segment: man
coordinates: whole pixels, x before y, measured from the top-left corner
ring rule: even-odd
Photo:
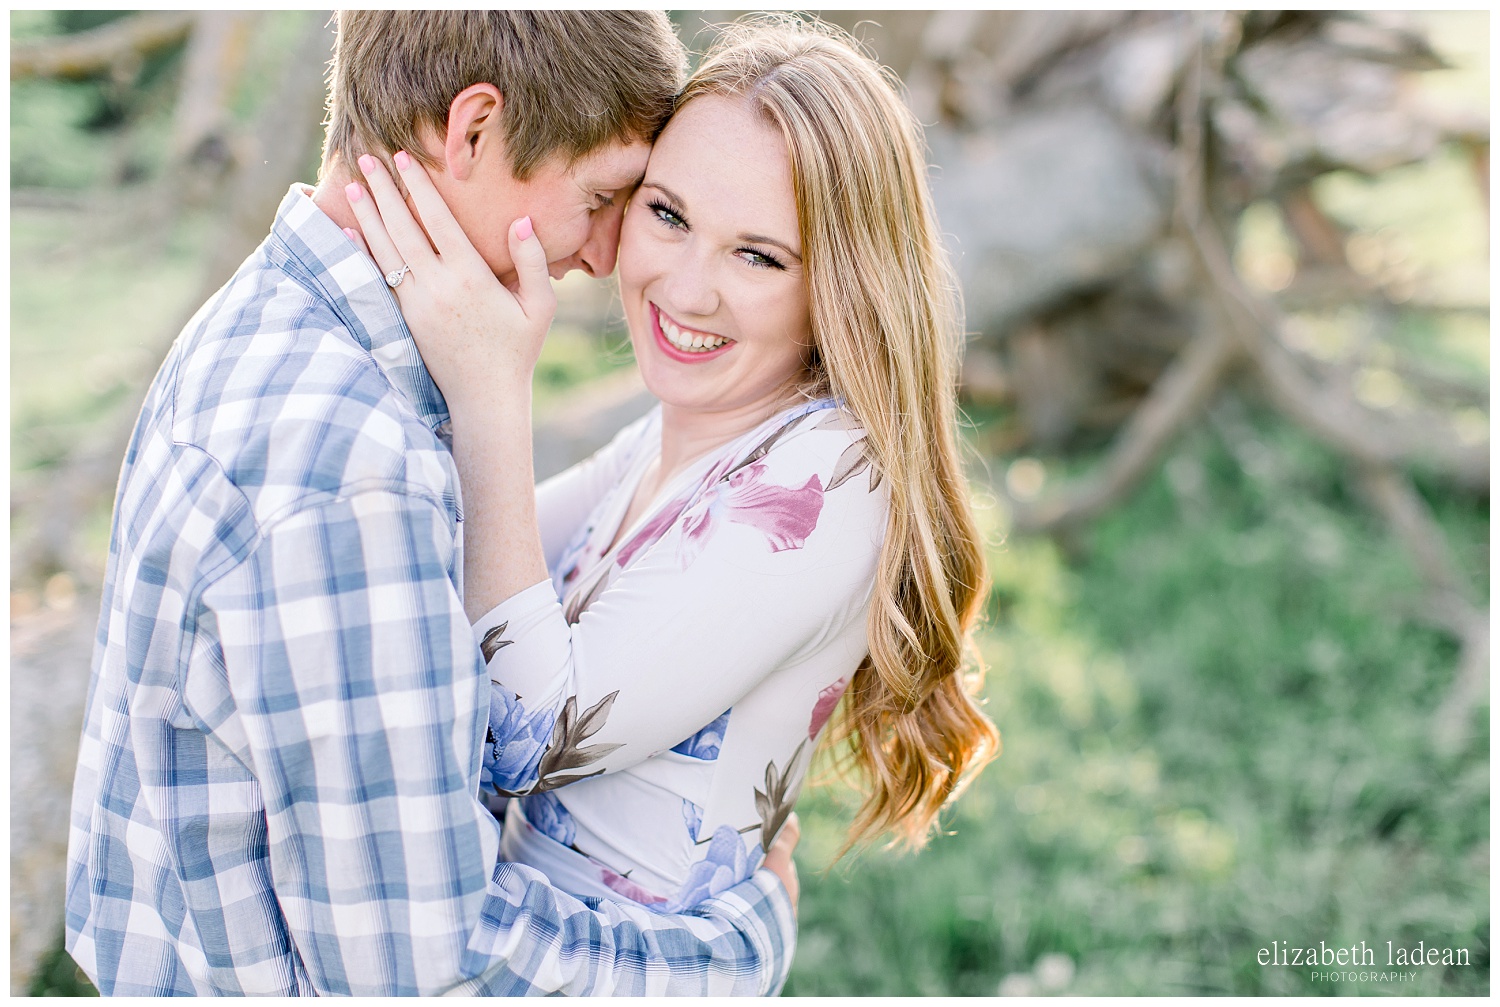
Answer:
[[[556,277],[575,267],[597,276],[612,272],[621,211],[681,80],[683,53],[664,15],[644,12],[374,12],[341,13],[328,136],[319,189],[292,188],[265,242],[183,331],[148,393],[122,472],[69,831],[67,948],[105,994],[768,993],[784,982],[794,931],[788,847],[774,852],[787,884],[766,870],[683,917],[566,896],[529,868],[496,862],[501,827],[476,797],[480,758],[492,698],[461,596],[461,507],[442,399],[419,357],[384,279],[341,228],[354,225],[342,193],[358,154],[409,150],[429,162],[447,203],[499,278],[513,273],[504,235],[513,219],[529,214]]]

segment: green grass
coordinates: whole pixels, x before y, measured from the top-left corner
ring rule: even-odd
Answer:
[[[1251,480],[1209,432],[1190,437],[1146,489],[1086,534],[1082,556],[1068,563],[1048,541],[1016,539],[994,550],[994,617],[980,639],[990,670],[987,708],[1003,732],[1004,752],[951,811],[944,835],[918,856],[874,852],[822,875],[848,817],[846,793],[814,790],[803,802],[801,946],[787,992],[805,995],[993,995],[1008,976],[1011,992],[1040,989],[1033,970],[1047,955],[1066,955],[1074,975],[1058,992],[1136,994],[1488,993],[1488,737],[1483,731],[1455,758],[1432,755],[1426,725],[1454,669],[1452,642],[1397,615],[1398,602],[1419,587],[1387,533],[1352,503],[1341,463],[1276,420],[1254,422],[1255,438],[1281,461],[1274,471]],[[1364,940],[1384,965],[1387,942],[1469,948],[1472,966],[1419,968],[1415,983],[1314,983],[1308,969],[1257,965],[1257,951],[1279,940],[1343,945]],[[1448,499],[1439,513],[1459,553],[1477,572],[1486,567],[1487,505]]]

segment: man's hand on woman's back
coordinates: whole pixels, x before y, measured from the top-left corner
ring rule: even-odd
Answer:
[[[797,816],[794,812],[788,819],[779,835],[766,855],[763,866],[771,871],[782,881],[790,896],[794,914],[797,910],[799,895],[799,883],[796,866],[793,860],[793,852],[800,838],[800,827]]]

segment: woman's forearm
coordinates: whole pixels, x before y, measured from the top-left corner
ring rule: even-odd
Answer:
[[[484,402],[469,406],[451,402],[454,436],[454,455],[459,474],[464,510],[464,603],[471,623],[504,601],[548,577],[537,521],[532,446],[530,382],[516,381],[510,388],[496,389]]]

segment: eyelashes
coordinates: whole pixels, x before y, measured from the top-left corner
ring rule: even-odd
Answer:
[[[671,230],[690,231],[691,228],[681,212],[664,199],[657,197],[647,201],[646,205],[656,219]],[[750,247],[735,248],[735,254],[741,256],[744,261],[753,268],[785,271],[786,265],[772,254]]]
[[[648,201],[646,205],[657,219],[667,226],[675,229],[690,230],[687,223],[680,213],[664,200],[657,198]]]
[[[784,271],[786,267],[782,262],[770,254],[750,248],[738,248],[735,253],[745,257],[745,261],[753,267],[774,269]]]

